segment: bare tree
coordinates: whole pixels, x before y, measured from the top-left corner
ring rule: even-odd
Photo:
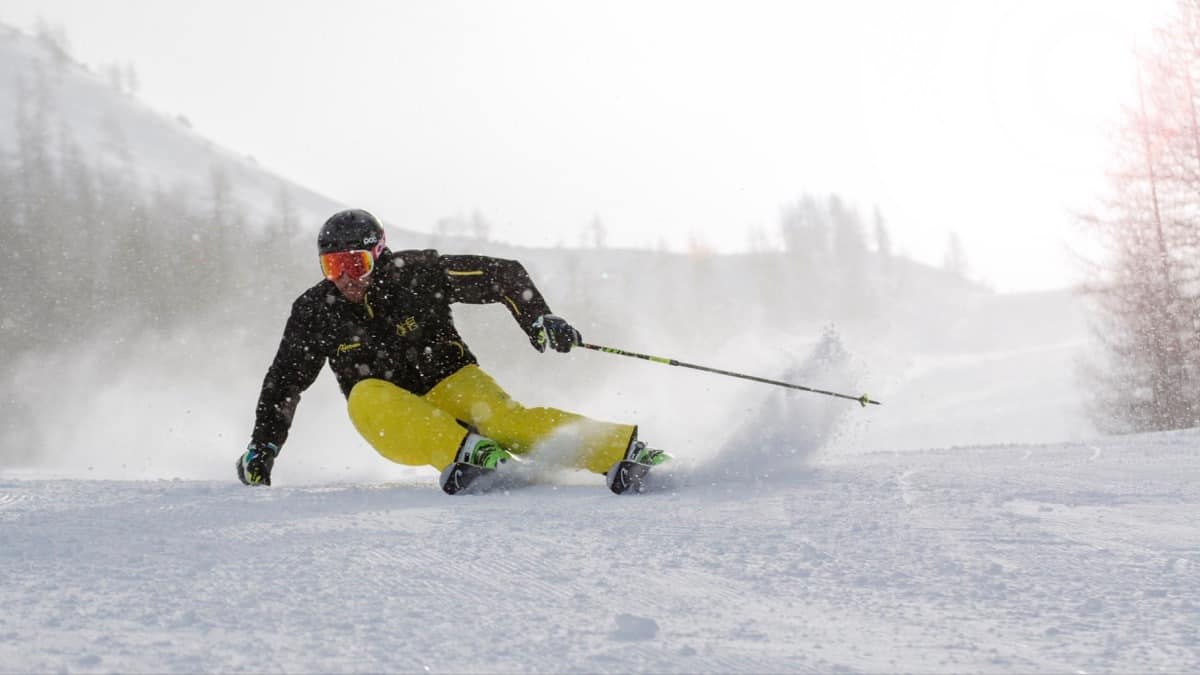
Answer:
[[[273,226],[267,229],[284,240],[289,240],[297,235],[300,229],[299,213],[291,187],[284,180],[279,179],[276,193]]]
[[[123,79],[126,94],[130,96],[135,96],[140,89],[141,81],[135,66],[132,62],[127,62],[123,69],[124,74]]]
[[[595,215],[585,229],[583,237],[586,244],[598,249],[602,249],[606,248],[608,231],[607,227],[599,215]]]
[[[1175,16],[1157,34],[1153,51],[1142,58],[1137,107],[1127,110],[1104,209],[1083,219],[1103,245],[1103,259],[1095,263],[1091,279],[1083,288],[1096,309],[1093,323],[1104,358],[1086,369],[1096,385],[1092,411],[1099,428],[1111,431],[1164,430],[1200,425],[1200,286],[1200,128],[1196,79],[1200,72],[1200,0],[1178,0]]]
[[[947,244],[943,259],[943,269],[952,274],[962,279],[967,277],[969,268],[966,253],[960,237],[956,232],[951,232],[948,237]]]
[[[891,259],[893,254],[893,249],[891,236],[886,224],[886,221],[880,209],[876,206],[873,213],[875,248],[881,259],[885,263]]]
[[[489,241],[493,229],[489,220],[477,209],[472,212],[469,231],[472,237],[480,241]]]

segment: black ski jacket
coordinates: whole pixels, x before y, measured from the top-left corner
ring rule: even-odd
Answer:
[[[363,302],[355,304],[345,299],[332,282],[324,279],[295,300],[278,351],[263,381],[251,442],[284,445],[302,392],[312,384],[327,360],[346,397],[356,383],[367,378],[383,379],[417,395],[423,395],[443,379],[476,360],[456,329],[451,314],[450,303],[503,303],[526,333],[533,337],[533,321],[551,311],[520,262],[480,256],[438,254],[435,250],[385,251],[379,257]]]

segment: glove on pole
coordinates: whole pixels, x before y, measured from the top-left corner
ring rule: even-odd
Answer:
[[[799,390],[811,392],[859,402],[865,408],[868,404],[881,405],[879,401],[869,399],[867,393],[857,397],[780,381],[774,380],[682,362],[673,359],[642,354],[604,346],[584,343],[577,346],[596,351],[641,359],[673,366],[677,366],[768,384]]]
[[[531,343],[540,352],[545,352],[547,348],[560,352],[568,352],[571,348],[582,344],[582,337],[578,330],[573,327],[562,318],[551,314],[539,316],[530,327],[529,331]]]

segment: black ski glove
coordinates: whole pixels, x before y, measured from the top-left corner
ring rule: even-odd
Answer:
[[[532,345],[540,352],[545,352],[547,347],[560,352],[569,352],[572,347],[582,344],[581,333],[560,317],[550,314],[539,316],[532,325],[529,332]]]
[[[280,451],[279,447],[272,443],[251,443],[244,454],[239,459],[236,466],[239,479],[246,485],[270,485],[272,480],[270,476],[274,461]]]

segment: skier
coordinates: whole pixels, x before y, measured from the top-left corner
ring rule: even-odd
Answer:
[[[466,488],[470,481],[553,437],[566,438],[575,450],[567,464],[606,475],[607,485],[618,494],[639,486],[646,471],[670,456],[637,440],[637,426],[600,422],[552,408],[527,408],[512,400],[482,368],[457,331],[451,315],[451,302],[504,304],[540,353],[549,348],[564,353],[582,342],[580,332],[552,312],[520,262],[474,255],[439,255],[435,250],[388,250],[381,222],[365,210],[353,209],[337,212],[325,222],[318,236],[319,259],[325,278],[295,300],[278,351],[263,381],[250,443],[237,462],[237,475],[246,485],[270,485],[272,467],[287,437],[299,399],[328,361],[347,400],[349,417],[357,431],[382,457],[405,465],[430,465],[442,471],[441,488],[451,495]]]

